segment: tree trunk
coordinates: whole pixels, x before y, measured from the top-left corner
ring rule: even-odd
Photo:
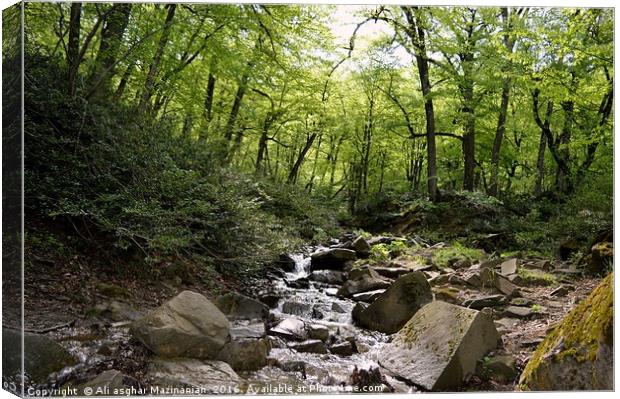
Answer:
[[[491,160],[491,168],[490,185],[488,194],[492,196],[497,196],[498,192],[498,184],[499,162],[501,150],[501,146],[506,129],[507,111],[509,100],[511,81],[509,78],[504,78],[502,85],[501,102],[495,136],[493,146]]]
[[[122,77],[116,90],[113,98],[115,102],[116,102],[120,101],[123,95],[127,85],[129,79],[132,73],[135,63],[133,60],[127,67]]]
[[[166,6],[168,10],[163,29],[155,54],[149,68],[146,80],[145,81],[143,93],[140,102],[140,109],[141,109],[147,112],[150,106],[150,102],[154,92],[156,78],[159,71],[159,67],[166,47],[169,39],[171,28],[177,5],[175,4],[170,4]]]
[[[233,137],[235,123],[239,113],[242,101],[244,97],[246,91],[249,78],[247,74],[244,74],[242,77],[238,87],[225,129],[224,137],[229,144]]]
[[[75,3],[71,3],[69,27],[69,36],[67,50],[68,73],[69,93],[71,96],[75,95],[76,89],[76,82],[80,59],[79,58],[80,48],[81,11],[82,7],[81,3],[73,2]]]
[[[539,196],[542,192],[542,186],[544,178],[545,170],[545,159],[546,141],[544,132],[541,132],[538,150],[537,163],[537,174],[534,192],[535,196]]]
[[[469,191],[474,191],[475,167],[475,117],[473,108],[466,106],[463,110],[465,117],[465,127],[462,142],[462,146],[464,159],[463,180],[463,189]],[[469,103],[472,99],[467,95],[465,101]]]
[[[305,159],[307,153],[310,149],[312,145],[318,134],[315,132],[307,137],[306,142],[304,146],[300,152],[292,168],[291,169],[287,179],[288,183],[296,183],[299,171]]]
[[[89,80],[92,83],[97,82],[99,89],[103,88],[104,92],[110,89],[109,84],[111,78],[114,74],[114,68],[122,42],[123,35],[128,24],[132,5],[127,3],[119,3],[113,5],[105,17],[104,24],[102,29],[99,49],[96,56],[94,69]]]
[[[403,6],[406,17],[410,26],[407,32],[414,45],[416,62],[424,101],[426,124],[427,156],[427,187],[429,198],[433,201],[437,201],[437,188],[438,184],[437,180],[436,155],[435,120],[433,102],[432,98],[428,58],[426,53],[425,32],[418,19],[416,14],[419,10],[415,8]]]

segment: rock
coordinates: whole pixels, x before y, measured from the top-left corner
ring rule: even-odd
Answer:
[[[261,338],[265,336],[265,324],[261,322],[257,323],[245,325],[240,325],[232,326],[230,330],[231,337],[234,341],[236,339],[257,338]]]
[[[534,315],[535,313],[532,309],[528,307],[516,306],[509,306],[504,310],[503,314],[508,317],[528,318]]]
[[[408,268],[402,267],[373,267],[374,271],[378,273],[380,276],[388,278],[393,279],[400,277],[400,276],[411,272],[412,270]]]
[[[364,292],[356,294],[353,295],[352,298],[354,301],[371,303],[384,293],[387,290],[383,289],[378,289],[380,290],[376,290]]]
[[[94,310],[98,316],[111,321],[117,322],[130,320],[131,322],[138,319],[144,315],[131,306],[123,302],[113,300],[109,302],[103,302],[95,306]]]
[[[312,313],[311,317],[315,319],[323,319],[324,317],[324,315],[321,309],[320,305],[316,304],[318,305],[314,305],[312,309]]]
[[[123,374],[117,370],[111,369],[101,373],[92,380],[80,385],[76,387],[77,391],[76,396],[114,396],[121,395],[120,390],[125,390],[129,387],[139,388],[139,384],[136,380]]]
[[[308,277],[308,279],[314,281],[334,285],[338,285],[343,284],[346,280],[346,275],[343,271],[327,270],[318,270],[311,273]]]
[[[561,244],[559,248],[559,255],[562,260],[569,260],[570,256],[579,251],[582,246],[580,242],[575,239],[569,239]]]
[[[524,390],[546,391],[555,390],[569,391],[576,390],[614,390],[614,355],[613,340],[614,310],[613,306],[614,292],[614,274],[610,273],[586,299],[579,303],[545,339],[537,348],[521,374],[519,385]]]
[[[269,346],[266,339],[235,339],[225,345],[220,352],[217,359],[228,363],[235,371],[250,371],[259,370],[267,364],[267,359],[269,351]]]
[[[380,365],[404,380],[431,391],[457,389],[467,377],[476,371],[476,362],[492,349],[496,348],[501,340],[489,314],[435,300],[421,308],[395,336],[391,343],[387,344],[379,361]]]
[[[275,262],[277,266],[286,272],[294,272],[296,268],[296,263],[294,259],[288,254],[283,254],[279,255],[278,260]]]
[[[339,270],[344,268],[346,261],[357,260],[356,252],[352,250],[340,248],[332,248],[315,253],[311,255],[311,267],[312,271],[324,269],[335,269]]]
[[[366,308],[353,313],[354,321],[359,325],[366,328],[390,334],[396,332],[425,304],[432,301],[432,294],[430,286],[422,272],[413,272],[400,277],[382,294]]]
[[[404,238],[400,237],[378,236],[377,236],[369,239],[367,241],[370,246],[373,246],[379,244],[390,244],[395,241],[400,241],[404,242],[408,241]]]
[[[312,313],[313,307],[312,303],[305,302],[287,301],[282,304],[282,312],[288,314],[299,316],[308,316]]]
[[[329,336],[329,329],[326,327],[322,325],[318,324],[313,324],[308,326],[308,334],[309,338],[313,339],[317,339],[322,341],[324,342],[328,340]]]
[[[133,323],[130,329],[131,333],[149,349],[162,357],[185,357],[213,359],[230,339],[230,325],[225,315],[203,295],[190,291],[183,291],[177,296]]]
[[[494,275],[494,285],[501,293],[510,297],[518,297],[522,296],[521,292],[519,291],[517,286],[514,284],[507,278],[500,274],[496,273]]]
[[[270,330],[270,334],[279,336],[288,339],[303,340],[307,336],[304,322],[298,319],[289,318],[282,321],[275,327]]]
[[[228,364],[222,361],[207,361],[195,359],[176,359],[170,360],[156,359],[149,365],[146,377],[150,382],[151,387],[158,388],[163,390],[169,387],[176,388],[187,388],[200,389],[201,394],[241,393],[240,387],[241,379]],[[158,392],[150,391],[151,395]]]
[[[517,374],[516,362],[514,357],[509,355],[496,355],[481,363],[482,368],[481,372],[485,377],[504,384],[511,382],[516,378]]]
[[[481,288],[487,288],[494,287],[495,283],[495,275],[496,273],[493,269],[484,267],[486,268],[482,268],[479,272],[478,275],[480,279],[480,284]]]
[[[550,261],[548,260],[537,260],[539,261],[527,262],[522,264],[521,267],[528,269],[535,269],[539,270],[548,271],[552,269],[552,265]]]
[[[282,298],[282,294],[274,292],[267,292],[269,293],[264,293],[259,296],[259,300],[270,308],[275,308],[278,304],[281,298]]]
[[[344,341],[344,342],[335,343],[329,347],[329,351],[334,354],[341,356],[351,356],[353,353],[353,345],[352,343],[348,341]]]
[[[218,297],[213,303],[226,315],[228,319],[233,320],[246,319],[244,320],[261,319],[266,319],[269,313],[269,309],[268,306],[261,302],[238,293],[234,292],[230,292],[226,294]]]
[[[553,290],[549,295],[549,296],[554,297],[563,297],[567,295],[570,291],[570,289],[565,285],[560,285],[560,286]]]
[[[517,297],[510,300],[510,304],[516,306],[532,306],[534,303],[534,301],[530,299],[521,297]]]
[[[458,294],[460,290],[452,287],[437,287],[432,289],[434,296],[435,300],[438,300],[454,304],[459,304]]]
[[[500,271],[501,275],[506,276],[517,273],[517,259],[515,258],[511,258],[501,263],[500,267]]]
[[[290,347],[298,352],[305,353],[313,353],[324,354],[328,353],[324,342],[320,340],[316,339],[310,339],[302,342],[297,343],[293,343],[289,345]]]
[[[340,305],[340,304],[336,302],[332,302],[331,310],[334,312],[339,313],[347,313],[347,310]]]
[[[524,280],[520,275],[516,274],[512,274],[512,275],[507,276],[508,280],[514,284],[518,286],[523,286],[525,285],[525,281]]]
[[[499,258],[497,259],[487,260],[480,263],[479,267],[480,269],[488,267],[489,268],[493,269],[498,266],[505,262],[505,258]]]
[[[472,263],[470,259],[464,258],[466,259],[458,259],[453,262],[450,266],[453,268],[457,270],[462,269],[466,269],[472,266]]]
[[[478,288],[482,287],[482,281],[479,274],[473,274],[466,278],[467,279],[462,279],[458,276],[454,275],[450,276],[449,282],[452,284],[461,285],[469,285],[473,287]]]
[[[586,266],[586,272],[593,275],[600,275],[610,270],[611,270],[613,262],[613,242],[600,242],[591,247],[591,253]]]
[[[435,286],[447,284],[451,276],[446,274],[442,274],[431,278],[428,280],[431,285]]]
[[[520,320],[519,319],[511,318],[502,318],[500,319],[495,321],[495,324],[498,329],[499,332],[499,328],[500,329],[508,331],[513,331],[514,327],[518,324]]]
[[[70,353],[59,344],[48,336],[24,332],[23,337],[24,346],[22,347],[22,332],[6,328],[2,328],[2,365],[3,379],[21,374],[22,366],[22,350],[23,348],[23,363],[25,371],[31,378],[31,382],[36,384],[44,382],[51,373],[59,371],[65,367],[75,365],[76,361]]]
[[[505,296],[501,295],[490,295],[492,296],[487,296],[469,299],[463,302],[463,306],[469,308],[473,309],[480,310],[486,307],[496,307],[504,305],[506,302]]]
[[[358,256],[363,257],[368,256],[370,253],[371,247],[369,243],[361,236],[359,236],[352,242],[351,247],[356,253]]]
[[[293,280],[284,280],[287,285],[287,286],[295,289],[306,289],[310,288],[310,283],[308,278],[304,277]]]
[[[365,267],[367,268],[352,270],[349,274],[349,278],[338,291],[337,295],[341,297],[350,297],[358,293],[388,288],[390,284],[390,282],[384,279],[370,267]]]

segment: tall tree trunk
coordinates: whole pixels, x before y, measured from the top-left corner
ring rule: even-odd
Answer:
[[[505,75],[502,82],[501,102],[491,158],[491,173],[488,194],[492,196],[497,196],[498,192],[499,159],[500,159],[502,141],[504,136],[507,117],[507,111],[509,100],[512,80],[509,76]],[[504,25],[503,43],[508,53],[513,54],[516,41],[512,36],[512,25],[510,11],[506,6],[501,9],[501,14]],[[505,74],[508,74],[511,68],[511,64],[508,60],[502,69]]]
[[[294,164],[290,171],[287,179],[288,183],[296,183],[299,171],[305,159],[307,153],[310,149],[312,145],[318,134],[316,131],[307,137],[306,142],[304,146],[301,150]]]
[[[79,55],[80,51],[80,36],[82,3],[75,2],[71,3],[69,27],[69,36],[67,50],[68,73],[69,93],[72,97],[76,92],[76,83],[79,65],[80,63]]]
[[[409,24],[408,35],[412,41],[415,49],[415,57],[423,95],[426,121],[427,161],[427,188],[429,197],[433,201],[437,201],[437,183],[436,153],[435,119],[431,88],[428,57],[426,51],[426,44],[425,31],[416,15],[419,10],[417,7],[412,7],[402,6]]]
[[[166,47],[169,40],[170,33],[177,5],[175,4],[170,4],[166,6],[168,9],[167,15],[164,23],[164,27],[154,56],[149,67],[149,70],[145,82],[143,91],[140,102],[140,110],[149,111],[151,99],[154,93],[156,78],[159,71],[160,64]]]
[[[91,84],[97,82],[99,89],[103,88],[103,92],[110,91],[109,82],[114,73],[114,68],[122,42],[123,36],[129,21],[132,5],[129,3],[119,3],[111,6],[111,9],[107,12],[101,34],[100,46],[95,59],[94,69],[89,80]]]
[[[473,108],[470,106],[466,106],[462,109],[465,115],[465,127],[462,142],[462,146],[464,159],[463,180],[463,189],[469,191],[474,191],[475,167],[475,117]],[[465,97],[466,103],[470,104],[473,100],[473,87]]]
[[[122,77],[116,90],[113,98],[115,102],[116,102],[120,101],[123,95],[136,62],[132,61],[127,67]]]
[[[234,133],[234,128],[247,87],[249,77],[246,72],[242,77],[237,90],[235,96],[225,129],[224,138],[226,139],[226,143],[231,143]]]
[[[537,173],[535,187],[534,192],[535,196],[539,196],[542,192],[542,186],[544,178],[545,170],[545,158],[546,144],[546,140],[544,132],[541,132],[539,143],[537,161]]]

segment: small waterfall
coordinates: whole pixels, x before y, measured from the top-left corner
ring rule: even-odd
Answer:
[[[295,271],[289,274],[294,278],[298,278],[307,277],[310,272],[310,266],[311,258],[306,255],[302,253],[297,253],[293,254],[290,254],[290,256],[295,262]]]

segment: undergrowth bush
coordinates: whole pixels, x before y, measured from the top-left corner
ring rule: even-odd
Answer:
[[[335,230],[336,223],[328,211],[323,198],[316,199],[289,186],[243,174],[225,166],[212,153],[206,143],[174,135],[168,119],[152,120],[135,118],[137,111],[129,107],[108,102],[101,106],[78,98],[72,99],[65,95],[60,69],[47,61],[29,59],[26,93],[26,163],[25,184],[27,217],[68,225],[86,242],[116,248],[119,254],[138,252],[152,266],[169,257],[208,259],[222,269],[241,271],[253,270],[279,253],[292,248],[307,239],[322,239]]]

